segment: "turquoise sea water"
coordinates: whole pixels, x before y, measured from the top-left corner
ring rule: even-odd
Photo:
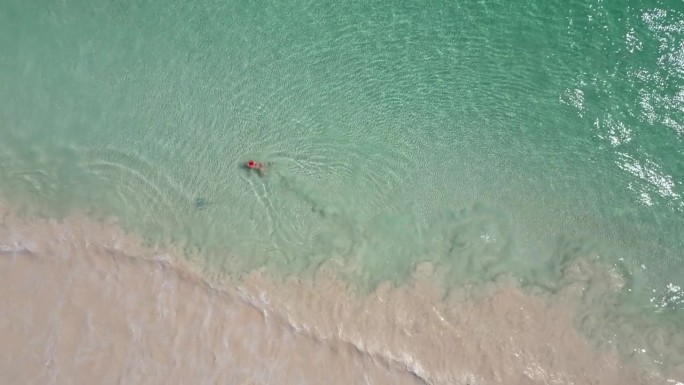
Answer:
[[[684,3],[678,2],[528,1],[524,2],[440,1],[327,2],[299,0],[281,4],[249,1],[70,1],[50,2],[7,0],[0,7],[0,196],[32,213],[55,215],[86,207],[95,215],[113,215],[154,242],[171,242],[202,258],[208,269],[236,275],[263,266],[275,272],[305,274],[332,260],[353,281],[367,287],[387,278],[400,282],[421,261],[432,261],[445,271],[444,285],[488,280],[507,272],[530,284],[554,288],[567,261],[586,257],[612,267],[627,283],[618,301],[668,325],[681,325],[684,308],[684,155]],[[241,167],[249,159],[272,162],[263,178]]]

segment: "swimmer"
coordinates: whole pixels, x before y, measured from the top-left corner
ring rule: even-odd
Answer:
[[[265,172],[266,168],[266,163],[254,161],[255,160],[249,160],[246,164],[246,168],[259,172],[259,174],[263,176]]]

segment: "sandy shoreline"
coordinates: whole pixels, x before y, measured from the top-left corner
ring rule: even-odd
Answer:
[[[573,328],[573,300],[583,288],[568,286],[555,304],[524,293],[512,282],[503,280],[473,294],[466,290],[452,293],[446,300],[431,283],[434,267],[427,263],[417,266],[413,283],[402,288],[384,284],[369,296],[355,293],[331,272],[321,271],[313,282],[291,279],[279,283],[258,271],[235,283],[209,283],[196,268],[178,259],[178,251],[152,249],[114,224],[95,221],[83,216],[72,216],[63,221],[19,219],[6,208],[0,208],[0,278],[5,286],[0,295],[0,336],[5,342],[0,355],[0,383],[230,383],[435,384],[676,384],[684,370],[676,370],[669,378],[618,360],[613,352],[597,352]]]

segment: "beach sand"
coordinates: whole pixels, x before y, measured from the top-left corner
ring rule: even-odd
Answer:
[[[312,280],[271,277],[259,270],[240,278],[207,279],[198,266],[187,263],[178,250],[153,248],[112,222],[97,221],[75,214],[61,221],[19,218],[4,206],[0,231],[0,278],[4,286],[0,293],[0,338],[0,383],[9,384],[163,384],[534,384],[623,384],[678,383],[654,372],[620,361],[615,352],[595,350],[573,327],[574,303],[584,288],[571,284],[552,301],[523,292],[514,281],[504,278],[483,288],[464,288],[446,293],[432,284],[436,268],[428,263],[418,264],[412,282],[398,288],[386,282],[370,294],[357,293],[331,270],[324,269]],[[676,367],[670,378],[680,378],[684,368]]]

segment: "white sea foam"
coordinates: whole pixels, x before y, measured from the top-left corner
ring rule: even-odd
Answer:
[[[7,348],[0,351],[0,378],[5,383],[217,383],[530,384],[621,384],[676,383],[684,378],[682,365],[640,366],[651,349],[660,353],[664,360],[677,360],[676,345],[682,339],[681,331],[654,328],[634,329],[633,333],[647,332],[645,351],[625,362],[610,350],[596,349],[574,327],[577,316],[586,330],[599,331],[601,322],[615,322],[609,308],[603,313],[582,313],[590,308],[582,304],[605,301],[625,284],[618,275],[592,273],[596,266],[578,261],[567,264],[557,290],[532,293],[521,289],[515,281],[505,278],[484,286],[456,288],[446,294],[434,284],[439,267],[428,263],[418,265],[410,284],[396,286],[385,282],[370,294],[356,291],[325,266],[313,281],[293,277],[283,280],[257,270],[236,281],[207,280],[190,265],[183,263],[178,250],[157,250],[142,246],[140,240],[116,226],[73,215],[63,222],[18,219],[5,209],[0,234],[0,273],[4,288],[0,295],[0,332]]]

